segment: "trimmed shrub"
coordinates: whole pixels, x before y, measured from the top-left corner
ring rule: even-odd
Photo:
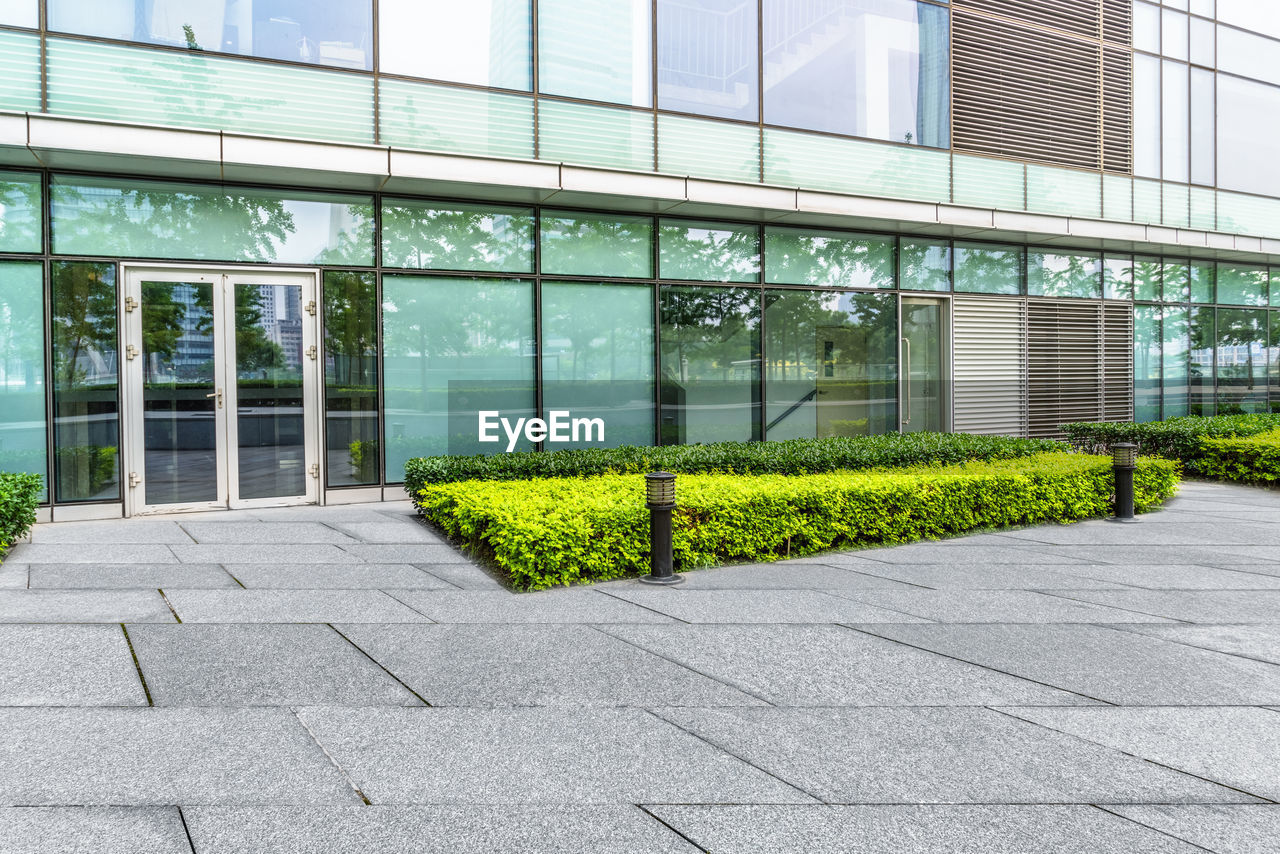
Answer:
[[[683,569],[740,561],[758,562],[808,555],[837,548],[874,546],[955,535],[973,530],[1076,520],[1109,514],[1114,490],[1110,460],[1089,455],[1050,453],[1023,459],[968,463],[959,466],[800,475],[684,475],[678,482],[679,503],[673,517],[676,566]],[[533,590],[584,581],[600,581],[648,571],[649,531],[641,476],[608,475],[589,479],[566,478],[516,482],[469,482],[423,486],[414,499],[423,515],[472,552],[495,562],[517,588]],[[1137,509],[1147,510],[1175,493],[1180,472],[1176,461],[1143,458],[1134,477]]]
[[[1267,433],[1246,437],[1214,438],[1202,440],[1201,451],[1197,462],[1201,474],[1210,478],[1253,484],[1272,485],[1280,481],[1280,428]]]
[[[39,475],[28,474],[0,473],[0,558],[4,555],[15,541],[25,536],[35,522],[36,512],[43,483]]]
[[[912,433],[860,437],[770,442],[733,442],[653,447],[629,446],[612,449],[579,449],[544,452],[523,452],[485,456],[440,456],[411,459],[405,465],[405,488],[411,497],[425,485],[474,480],[520,480],[555,477],[581,477],[608,474],[630,474],[661,470],[685,474],[715,473],[730,474],[805,474],[924,464],[952,464],[975,460],[1013,459],[1061,449],[1061,444],[1048,440],[962,434]]]
[[[1140,453],[1180,460],[1189,473],[1202,474],[1200,466],[1204,440],[1209,438],[1246,437],[1280,429],[1280,414],[1245,414],[1207,417],[1187,416],[1140,424],[1077,422],[1060,426],[1070,443],[1078,450],[1090,453],[1109,453],[1111,445],[1121,442],[1129,442],[1139,445]]]

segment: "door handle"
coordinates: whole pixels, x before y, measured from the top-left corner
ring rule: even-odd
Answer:
[[[906,337],[900,337],[903,353],[903,369],[900,374],[905,380],[903,395],[905,406],[905,416],[902,420],[903,425],[910,425],[912,416],[911,409],[911,359],[910,340]]]
[[[223,408],[223,393],[222,389],[218,389],[213,393],[206,394],[205,399],[216,398],[217,406],[218,410]]]

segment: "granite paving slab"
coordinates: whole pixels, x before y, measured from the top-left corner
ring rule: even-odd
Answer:
[[[1043,564],[1058,565],[1074,563],[1078,560],[1075,556],[1059,550],[1046,551],[1033,543],[1005,545],[989,544],[968,544],[965,539],[938,542],[924,542],[892,547],[868,549],[852,553],[857,558],[893,564],[961,564],[1025,566]]]
[[[238,588],[236,581],[218,564],[183,564],[173,563],[151,564],[96,564],[70,563],[66,564],[38,564],[30,574],[29,586],[33,589],[117,589]]]
[[[1078,578],[1092,581],[1113,582],[1117,585],[1153,589],[1280,589],[1280,577],[1256,571],[1229,570],[1203,565],[1148,565],[1136,564],[1127,566],[1109,565],[1095,565],[1073,569]],[[1104,589],[1102,585],[1077,583],[1074,588]],[[1065,585],[1055,589],[1072,589]]]
[[[426,542],[422,543],[362,544],[343,546],[347,553],[369,563],[446,564],[451,563],[471,563],[466,555],[447,544]]]
[[[749,806],[655,805],[647,809],[704,849],[723,854],[756,854],[763,851],[815,854],[1195,854],[1202,850],[1090,806]]]
[[[466,590],[504,590],[508,589],[496,577],[477,565],[469,563],[443,563],[439,564],[415,564],[418,568],[455,587]]]
[[[1101,626],[1079,625],[967,625],[891,626],[865,625],[864,631],[1111,703],[1129,705],[1227,705],[1272,703],[1280,696],[1280,667]]]
[[[1223,545],[1280,543],[1280,531],[1272,527],[1249,522],[1232,522],[1219,519],[1205,520],[1184,514],[1142,515],[1137,524],[1118,524],[1105,521],[1087,521],[1066,525],[1041,526],[1003,533],[1004,538],[1037,544],[1102,546],[1169,545]]]
[[[1028,723],[989,709],[958,708],[766,709],[683,709],[658,711],[665,719],[826,802],[855,804],[936,803],[1034,804],[1255,802],[1250,796],[1132,757],[1120,751]],[[1057,715],[1071,710],[1055,709]]]
[[[520,594],[489,590],[429,591],[400,590],[388,591],[399,599],[436,622],[443,623],[669,623],[673,621],[670,617],[608,595],[588,587],[579,587]]]
[[[1021,707],[1005,710],[1017,717],[1155,762],[1270,800],[1280,799],[1280,713],[1267,709],[1243,707],[1227,708],[1129,708],[1051,709]]]
[[[763,705],[759,699],[585,625],[339,625],[342,634],[434,706],[696,706]]]
[[[380,521],[332,522],[330,526],[361,542],[373,544],[401,544],[424,543],[444,544],[445,540],[438,532],[413,519],[391,521],[382,516]]]
[[[29,582],[29,573],[27,565],[7,562],[0,566],[0,590],[9,589],[27,589]]]
[[[31,541],[36,544],[173,544],[192,543],[192,539],[176,520],[155,520],[134,518],[100,521],[45,523],[32,526]]]
[[[43,564],[89,563],[94,564],[127,564],[136,563],[147,564],[178,563],[178,557],[169,545],[153,543],[122,544],[106,542],[88,543],[32,543],[18,543],[6,556],[7,561],[32,565]],[[174,548],[183,549],[199,548],[188,540],[186,545],[178,544]],[[194,563],[221,563],[217,561],[190,560]]]
[[[1008,590],[951,590],[865,591],[840,591],[840,595],[874,606],[944,623],[1084,623],[1163,622],[1163,618],[1106,607],[1094,607],[1034,591]]]
[[[453,585],[428,572],[407,564],[351,564],[230,564],[225,570],[246,588],[253,589],[384,589],[390,588],[455,589]]]
[[[1218,854],[1274,854],[1280,835],[1280,806],[1182,806],[1146,805],[1142,806],[1113,806],[1108,809],[1130,820]]]
[[[812,590],[706,590],[671,588],[656,589],[638,584],[611,586],[607,589],[610,595],[682,621],[697,623],[806,623],[877,622],[898,623],[922,622],[919,618],[897,611],[877,607],[827,592]]]
[[[422,705],[420,700],[334,630],[325,625],[201,625],[189,624],[168,626],[142,625],[130,627],[130,640],[155,706],[288,706],[324,704],[366,706],[385,705]]]
[[[191,854],[191,849],[178,807],[78,807],[0,807],[0,845],[5,854]]]
[[[775,563],[731,566],[682,572],[685,589],[779,589],[909,589],[909,585],[883,577],[856,571],[850,566],[838,567],[817,562],[813,563]],[[633,585],[639,582],[609,582],[604,589],[609,589],[616,585]]]
[[[298,712],[312,734],[374,804],[631,804],[656,801],[739,803],[807,803],[812,798],[645,711],[620,709],[373,709],[305,708]]]
[[[183,623],[326,623],[349,622],[430,622],[426,617],[383,592],[376,590],[174,590],[165,595]]]
[[[1272,624],[1248,625],[1175,625],[1125,625],[1125,630],[1167,641],[1264,661],[1280,666],[1280,625]]]
[[[1124,609],[1146,614],[1195,623],[1280,623],[1280,590],[1200,590],[1194,591],[1123,590],[1119,591],[1055,591],[1052,595]],[[1125,622],[1142,622],[1136,619]]]
[[[172,554],[185,563],[247,564],[252,563],[276,564],[319,563],[335,563],[344,564],[356,562],[351,554],[332,544],[226,544],[200,543],[172,546]]]
[[[1083,576],[1067,574],[1079,564],[1023,566],[1009,565],[943,564],[891,564],[882,562],[874,566],[858,567],[859,572],[895,580],[918,587],[934,589],[1009,590],[1079,589],[1084,586],[1099,589],[1123,589],[1123,585],[1105,581],[1087,582]]]
[[[676,625],[672,626],[608,626],[603,631],[704,674],[736,686],[771,703],[786,706],[925,706],[998,704],[1000,696],[1021,696],[1026,704],[1069,705],[1093,702],[1076,695],[842,627],[791,625]],[[666,705],[713,705],[706,703],[670,703]]]
[[[289,710],[281,709],[107,709],[28,709],[0,708],[0,770],[0,805],[20,805],[323,804],[360,804],[357,793]]]
[[[323,523],[298,521],[282,522],[256,520],[243,522],[220,522],[208,521],[183,523],[182,527],[195,542],[205,544],[351,544],[359,541]]]
[[[147,700],[123,631],[116,625],[0,625],[0,648],[6,652],[0,658],[0,706],[146,706]]]
[[[1067,563],[1073,560],[1086,564],[1145,565],[1203,565],[1233,568],[1240,565],[1263,564],[1280,564],[1280,552],[1274,546],[1256,545],[1094,545],[1068,544],[1038,547],[1033,543],[1029,543],[1023,548],[1041,553],[1045,559],[1039,563]]]
[[[174,616],[160,593],[155,590],[7,590],[0,590],[0,623],[110,623],[133,622],[174,622]]]

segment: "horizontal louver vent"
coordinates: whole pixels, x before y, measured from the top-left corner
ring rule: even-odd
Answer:
[[[1026,359],[1025,304],[1022,300],[979,299],[958,297],[954,300],[953,337],[954,429],[958,432],[987,434],[1026,435]]]
[[[1077,421],[1099,421],[1103,414],[1103,351],[1102,306],[1096,303],[1072,303],[1031,300],[1028,305],[1028,432],[1031,437],[1061,437],[1060,424]]]
[[[1129,173],[1132,169],[1132,53],[1127,50],[1105,47],[1103,53],[1102,116],[1103,130],[1102,168],[1108,171]]]
[[[1098,0],[1039,0],[1035,3],[1024,0],[953,0],[953,8],[980,11],[1065,31],[1092,38],[1098,38],[1102,22]]]

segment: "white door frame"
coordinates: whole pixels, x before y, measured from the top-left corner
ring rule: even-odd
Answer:
[[[898,432],[903,432],[904,403],[909,392],[909,366],[907,356],[904,351],[903,306],[909,303],[921,303],[938,302],[945,314],[946,333],[941,343],[944,349],[942,354],[940,367],[944,375],[941,379],[940,393],[944,400],[939,402],[944,422],[942,431],[950,432],[953,428],[954,386],[952,380],[952,367],[954,343],[953,304],[951,293],[924,291],[914,292],[901,292],[898,296],[898,357],[900,368],[898,374]]]
[[[322,429],[323,409],[319,331],[319,273],[318,269],[219,265],[124,263],[120,265],[121,298],[120,327],[123,331],[126,357],[122,374],[123,410],[121,414],[123,470],[126,474],[125,515],[182,512],[323,503],[323,478]],[[154,505],[145,503],[146,466],[141,325],[141,285],[143,281],[209,284],[213,291],[215,359],[215,393],[222,396],[214,410],[217,457],[217,498],[212,502]],[[302,355],[305,495],[259,499],[239,499],[238,420],[238,386],[236,372],[234,298],[236,284],[291,285],[302,287]]]

